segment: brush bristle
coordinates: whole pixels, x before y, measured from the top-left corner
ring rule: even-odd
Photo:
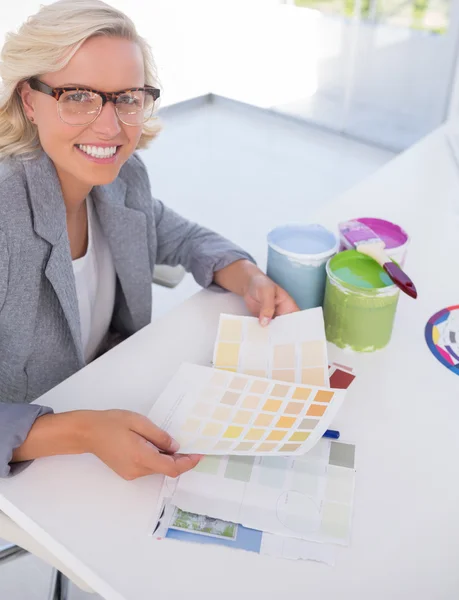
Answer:
[[[362,243],[380,243],[382,240],[377,236],[373,230],[364,224],[357,221],[347,221],[339,224],[339,228],[341,235],[354,247]]]

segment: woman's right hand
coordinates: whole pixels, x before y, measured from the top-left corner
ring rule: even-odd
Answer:
[[[201,459],[201,455],[185,455],[175,454],[179,448],[178,443],[167,433],[152,423],[147,417],[134,412],[123,410],[112,410],[96,411],[84,411],[83,419],[86,425],[83,429],[87,450],[95,455],[120,476],[127,480],[131,480],[147,475],[156,473],[172,477],[177,477],[183,473],[195,467]]]

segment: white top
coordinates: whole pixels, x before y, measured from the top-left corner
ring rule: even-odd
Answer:
[[[286,581],[292,598],[319,598],[323,600],[406,600],[448,600],[459,598],[459,482],[457,477],[459,450],[459,377],[441,365],[430,352],[424,340],[424,327],[431,314],[459,301],[459,281],[457,271],[457,233],[459,225],[459,173],[440,129],[335,201],[325,204],[313,221],[335,226],[338,221],[365,214],[397,221],[412,235],[406,266],[420,293],[417,301],[400,295],[393,340],[387,350],[355,356],[329,347],[329,359],[342,363],[354,359],[358,377],[332,426],[341,431],[341,440],[356,443],[357,471],[351,546],[337,549],[336,565],[332,568],[309,561],[278,560],[214,546],[166,540],[157,541],[146,535],[163,478],[155,475],[127,483],[91,454],[40,458],[19,475],[0,480],[0,508],[107,600],[196,599],[203,600],[272,599],[285,597]],[[149,325],[36,401],[60,412],[79,409],[128,409],[146,414],[183,361],[210,364],[220,312],[246,313],[242,299],[205,290],[161,319]]]
[[[110,248],[102,230],[90,195],[86,200],[88,219],[88,245],[86,254],[82,257],[73,261],[73,267],[80,315],[81,333],[84,354],[86,362],[93,360],[108,331],[114,309],[116,281],[116,274]]]

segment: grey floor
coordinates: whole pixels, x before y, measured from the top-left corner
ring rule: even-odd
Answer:
[[[142,153],[149,170],[153,194],[183,215],[220,232],[246,248],[264,268],[266,257],[266,233],[277,224],[294,221],[309,221],[317,208],[365,178],[392,158],[393,154],[302,124],[223,100],[208,103],[196,103],[166,109],[163,113],[164,130],[149,150]],[[50,568],[34,557],[27,556],[0,567],[0,600],[46,600],[51,572]],[[184,300],[199,288],[188,275],[175,290],[154,287],[153,318],[157,318]],[[70,600],[96,600],[97,596],[88,595],[72,587]]]

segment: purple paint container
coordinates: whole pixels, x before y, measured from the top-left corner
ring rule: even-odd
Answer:
[[[385,252],[403,268],[409,243],[409,235],[400,226],[392,222],[383,219],[367,217],[354,219],[364,224],[373,230],[386,244]],[[342,236],[340,239],[342,250],[353,248]]]

